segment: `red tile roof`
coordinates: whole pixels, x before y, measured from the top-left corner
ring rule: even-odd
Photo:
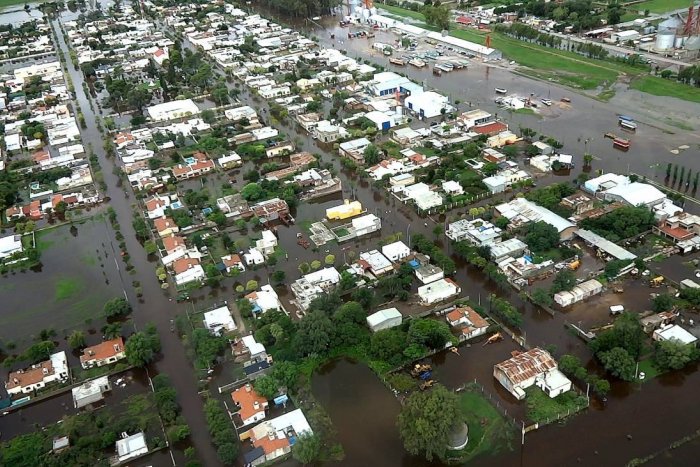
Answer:
[[[173,270],[176,274],[180,274],[195,266],[200,264],[199,260],[195,258],[180,258],[174,262],[172,266]]]
[[[54,374],[54,369],[51,360],[47,360],[36,365],[29,369],[16,371],[9,374],[7,383],[6,384],[6,389],[12,389],[16,387],[24,387],[35,384],[43,380],[45,376],[50,375]],[[44,370],[46,370],[46,375],[45,374]]]
[[[85,348],[80,358],[81,363],[96,360],[104,360],[124,352],[124,343],[122,337],[118,337],[101,343],[94,346]]]
[[[501,122],[491,122],[473,127],[471,130],[472,131],[478,134],[494,135],[499,133],[508,129],[507,125]]]
[[[172,236],[164,237],[163,242],[165,250],[169,253],[171,253],[179,247],[185,245],[185,241],[181,236]]]
[[[238,404],[240,408],[239,414],[242,420],[244,421],[250,418],[259,412],[263,412],[268,405],[267,399],[259,394],[252,388],[250,384],[246,384],[232,392],[231,396],[234,402]],[[255,403],[259,404],[256,409]]]

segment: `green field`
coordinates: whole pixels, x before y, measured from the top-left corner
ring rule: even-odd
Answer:
[[[599,86],[609,85],[616,81],[620,73],[638,74],[641,70],[620,64],[589,59],[576,53],[544,47],[534,44],[527,43],[496,33],[491,33],[491,46],[502,51],[507,58],[514,60],[520,65],[530,68],[525,74],[560,83],[575,88],[587,90],[594,89]],[[485,44],[486,33],[481,33],[472,30],[454,29],[450,34],[455,37],[481,44]]]
[[[628,6],[628,11],[644,11],[648,9],[652,13],[663,13],[680,9],[687,9],[690,5],[690,0],[648,0],[648,1]]]
[[[653,95],[674,97],[693,102],[700,102],[700,89],[671,80],[665,80],[647,75],[646,70],[613,61],[590,59],[577,53],[540,46],[522,41],[494,32],[489,33],[468,29],[454,29],[449,31],[452,36],[483,45],[485,44],[487,34],[491,34],[491,46],[503,52],[504,56],[527,68],[518,70],[518,73],[547,81],[559,83],[573,88],[590,91],[599,88],[603,88],[598,97],[602,100],[607,101],[615,94],[607,89],[621,76],[634,77],[631,87]],[[397,16],[409,17],[420,21],[424,20],[423,14],[400,8],[387,6],[386,10]],[[665,0],[654,1],[645,3],[665,3]],[[676,0],[667,0],[672,3]],[[424,23],[420,26],[426,27]]]
[[[573,390],[562,394],[552,399],[539,388],[535,386],[525,389],[527,394],[526,398],[528,409],[527,415],[530,420],[537,423],[550,423],[558,418],[562,418],[575,413],[582,407],[586,407],[586,397],[578,394]]]
[[[513,426],[508,424],[506,420],[496,409],[478,390],[468,389],[458,394],[459,402],[459,409],[463,419],[467,424],[469,432],[469,440],[467,446],[462,451],[448,451],[447,457],[463,463],[480,455],[488,454],[492,455],[509,448],[514,434]]]
[[[684,100],[700,103],[700,88],[687,85],[674,81],[652,76],[642,76],[632,80],[631,87],[640,91],[653,95],[675,97]]]
[[[425,16],[418,12],[411,10],[393,6],[381,4],[377,7],[388,12],[395,16],[402,17],[409,17],[414,19],[425,23]]]

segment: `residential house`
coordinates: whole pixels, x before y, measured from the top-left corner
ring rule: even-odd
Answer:
[[[358,162],[364,162],[364,150],[372,143],[365,137],[341,143],[340,142],[339,148],[339,152],[340,156],[350,158]]]
[[[208,311],[203,314],[203,321],[205,328],[209,330],[212,335],[221,336],[227,333],[235,331],[237,328],[230,311],[226,305],[218,308]]]
[[[394,271],[394,267],[388,259],[377,250],[370,251],[361,253],[358,262],[364,270],[368,270],[377,277]]]
[[[488,322],[470,307],[466,306],[467,307],[460,307],[453,310],[446,315],[446,320],[450,326],[459,330],[461,339],[470,339],[485,334],[489,326]]]
[[[261,286],[260,290],[252,292],[246,295],[245,298],[249,300],[253,306],[252,310],[254,314],[263,313],[270,311],[274,311],[283,310],[282,304],[279,299],[278,295],[272,286],[268,284]]]
[[[66,353],[63,351],[51,354],[50,359],[33,365],[29,368],[11,372],[5,385],[6,390],[10,396],[21,394],[30,394],[35,391],[44,388],[47,384],[55,382],[61,383],[68,380],[68,366]]]
[[[349,218],[358,215],[362,213],[362,204],[358,201],[351,201],[347,198],[341,205],[326,209],[326,217],[330,220],[340,220]]]
[[[23,251],[22,239],[22,235],[11,235],[4,237],[0,238],[0,260],[11,256],[15,254]]]
[[[424,260],[420,260],[423,262],[415,270],[414,272],[419,281],[423,284],[429,284],[444,278],[444,271],[439,267],[428,263],[427,258]]]
[[[210,161],[204,153],[198,152],[185,159],[186,164],[179,164],[172,168],[173,176],[178,180],[184,180],[201,176],[215,170],[215,164],[211,159]]]
[[[260,223],[272,222],[279,219],[285,222],[292,221],[289,211],[289,206],[285,201],[278,198],[274,198],[269,200],[263,201],[251,206],[251,210],[256,217],[262,222]]]
[[[502,230],[491,223],[482,219],[476,219],[470,220],[462,219],[450,224],[445,232],[447,237],[456,242],[465,240],[474,245],[479,246],[485,246],[500,242],[502,233]]]
[[[227,273],[231,273],[233,270],[237,270],[241,272],[245,272],[245,266],[239,254],[231,254],[220,257]]]
[[[409,256],[411,252],[410,248],[406,244],[401,241],[397,241],[392,243],[382,246],[381,250],[383,255],[393,262],[399,262]]]
[[[418,294],[423,305],[430,305],[456,296],[461,293],[461,287],[449,278],[445,278],[429,283],[418,288]]]
[[[526,352],[513,352],[513,357],[494,366],[493,376],[518,400],[524,399],[526,395],[525,389],[534,385],[543,390],[550,398],[554,398],[561,394],[571,390],[572,383],[558,368],[558,364],[547,351],[539,348],[534,348]]]
[[[241,420],[243,426],[258,422],[266,418],[266,410],[269,404],[266,398],[257,393],[250,383],[245,385],[234,390],[231,395],[234,405],[232,412],[237,413]]]
[[[149,450],[146,441],[145,435],[142,431],[133,435],[124,437],[116,442],[117,460],[119,464],[126,461],[146,454]],[[125,432],[122,436],[126,434]]]
[[[299,437],[304,434],[312,434],[312,431],[301,409],[297,409],[270,420],[265,420],[256,426],[241,435],[241,439],[249,439],[254,447],[260,447],[264,450],[265,461],[270,462],[290,452],[293,445]]]
[[[184,238],[173,234],[162,238],[163,245],[166,252],[168,256],[180,252],[185,252],[187,249]]]
[[[102,401],[105,393],[111,391],[112,388],[107,375],[90,380],[89,380],[71,390],[75,409],[77,409]]]
[[[161,217],[153,220],[155,228],[161,238],[169,237],[178,232],[179,232],[179,228],[172,218],[166,216]]]
[[[206,277],[205,271],[200,264],[199,260],[195,258],[180,258],[172,263],[172,268],[175,275],[175,281],[178,286],[195,281],[203,281]]]
[[[121,336],[113,339],[105,341],[97,345],[85,348],[80,358],[81,365],[85,370],[93,367],[98,367],[111,364],[126,358],[124,342]]]
[[[305,311],[313,299],[322,294],[331,291],[340,282],[340,273],[333,267],[326,267],[326,268],[307,274],[294,282],[290,286],[297,303],[300,308]]]

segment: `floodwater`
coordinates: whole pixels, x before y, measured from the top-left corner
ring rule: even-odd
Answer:
[[[60,421],[63,417],[73,415],[81,411],[74,408],[71,390],[36,404],[31,404],[25,407],[14,410],[1,418],[1,431],[4,439],[9,439],[19,435],[33,432]],[[108,404],[113,407],[133,395],[150,392],[150,388],[146,374],[143,369],[136,369],[108,377],[112,386],[112,390],[105,394],[105,401],[99,404]],[[122,387],[115,384],[115,380],[120,378],[126,380],[126,386]]]
[[[694,368],[636,386],[615,384],[606,406],[592,409],[568,423],[566,427],[553,426],[528,435],[524,450],[476,461],[474,465],[567,465],[579,457],[584,464],[599,463],[618,465],[633,457],[646,455],[695,430],[698,424],[687,415],[693,413],[693,388],[700,378]],[[176,387],[185,418],[192,431],[192,441],[204,465],[220,465],[208,437],[195,377],[192,373],[181,342],[169,331],[170,321],[187,306],[174,303],[171,294],[162,291],[154,273],[155,265],[147,259],[130,225],[136,201],[123,189],[102,149],[102,139],[95,126],[96,118],[82,89],[82,74],[68,67],[88,128],[81,131],[84,144],[91,144],[102,164],[105,181],[134,265],[134,272],[125,277],[140,281],[145,299],[138,300],[128,280],[124,289],[135,307],[133,317],[138,328],[151,321],[160,329],[164,355],[154,366],[157,371],[167,373]],[[314,394],[331,415],[347,455],[344,465],[422,466],[425,462],[404,453],[395,425],[400,404],[366,367],[338,361],[313,378]],[[697,136],[684,131],[674,136],[643,124],[634,139],[634,148],[625,154],[614,152],[601,134],[615,127],[615,108],[584,97],[574,96],[572,110],[553,110],[541,119],[525,115],[508,116],[512,127],[527,126],[550,134],[566,144],[565,149],[576,155],[579,168],[587,137],[589,150],[601,159],[594,161],[593,169],[632,171],[651,176],[664,171],[651,165],[671,161],[694,168],[695,147],[675,157],[668,153],[669,144],[697,143]],[[412,209],[382,195],[368,183],[340,170],[339,162],[326,146],[319,145],[292,124],[282,124],[279,128],[292,139],[300,138],[300,149],[322,154],[323,162],[333,162],[343,182],[343,197],[357,197],[367,209],[383,218],[382,236],[402,231],[404,239],[419,232],[433,239],[434,219],[418,217]],[[436,79],[426,71],[403,69],[413,78],[455,94],[451,96],[496,113],[491,101],[492,87],[503,86],[515,92],[549,95],[554,99],[571,93],[555,86],[518,77],[498,68],[475,67]],[[524,313],[523,333],[530,344],[555,344],[560,352],[587,355],[584,344],[564,331],[565,315],[550,315],[522,302],[516,292],[496,290],[478,271],[460,261],[456,280],[463,287],[463,295],[484,303],[491,292],[508,299]],[[451,388],[475,379],[506,401],[490,375],[493,363],[508,358],[513,342],[507,341],[484,348],[476,346],[460,349],[460,353],[434,357],[437,375]],[[257,269],[235,279],[241,282],[254,278],[264,283],[272,270],[283,269],[291,281],[300,275],[296,268],[301,261],[322,260],[327,249],[303,250],[296,243],[296,233],[303,231],[298,223],[277,229],[280,244],[290,257],[273,268]],[[301,221],[321,219],[326,209],[340,202],[340,194],[311,203],[303,203],[294,214]],[[204,288],[192,295],[198,309],[210,302],[233,298],[233,281],[227,279],[219,289]],[[376,236],[326,248],[339,259],[377,245]],[[350,41],[342,46],[369,58],[366,42]],[[267,109],[267,102],[253,99],[245,90],[239,99],[259,109]],[[118,244],[109,228],[103,235],[106,250]],[[364,427],[357,422],[362,414],[373,414]],[[68,49],[60,33],[59,45],[68,57]],[[239,174],[234,183],[238,189],[244,183]],[[514,412],[522,411],[521,404],[512,403]],[[253,166],[249,164],[237,173],[241,174]]]

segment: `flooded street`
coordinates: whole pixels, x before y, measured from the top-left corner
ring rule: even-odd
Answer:
[[[127,276],[131,280],[126,281],[125,290],[134,309],[132,317],[137,328],[141,328],[147,323],[155,323],[160,333],[163,357],[153,365],[156,372],[167,374],[178,393],[178,399],[183,408],[182,413],[191,429],[191,441],[204,465],[221,465],[208,434],[203,412],[202,400],[198,394],[197,377],[192,371],[190,362],[178,337],[170,331],[171,321],[180,312],[184,312],[184,304],[181,310],[170,295],[162,290],[155,274],[155,264],[148,259],[142,247],[137,240],[132,225],[135,200],[122,186],[122,180],[112,170],[114,163],[105,156],[102,137],[96,127],[97,117],[90,107],[89,99],[83,91],[83,74],[69,65],[68,70],[75,87],[77,100],[84,114],[87,125],[87,129],[81,129],[82,141],[86,147],[90,145],[99,159],[108,189],[105,195],[111,197],[110,206],[115,210],[134,268]],[[143,290],[144,299],[138,299],[130,282],[134,280],[139,281]],[[67,58],[69,49],[65,42],[63,34],[58,32],[59,46]],[[109,241],[114,247],[118,244],[114,237],[114,233],[110,230],[105,241]],[[54,18],[51,22],[56,31],[60,31],[60,21]],[[183,462],[182,453],[176,453],[176,460]]]
[[[400,232],[404,243],[419,232],[451,252],[444,238],[436,238],[432,228],[443,225],[445,218],[420,217],[413,209],[374,188],[370,182],[342,169],[333,147],[315,142],[291,119],[275,126],[297,144],[297,150],[321,154],[321,163],[332,164],[343,184],[343,192],[301,204],[291,212],[297,223],[277,230],[279,245],[286,254],[275,266],[249,270],[234,279],[226,279],[218,289],[204,287],[191,293],[192,303],[177,305],[171,292],[163,291],[155,274],[155,258],[148,258],[136,238],[131,219],[138,208],[133,192],[112,169],[115,164],[103,151],[103,138],[96,126],[98,117],[83,89],[83,74],[67,64],[87,127],[81,130],[82,142],[98,155],[111,206],[115,210],[134,268],[128,273],[116,256],[119,247],[114,232],[103,219],[77,226],[76,236],[44,240],[58,243],[41,258],[49,265],[63,265],[64,270],[18,273],[0,287],[2,293],[43,289],[34,298],[44,304],[57,287],[48,278],[55,274],[80,276],[85,289],[103,301],[125,293],[134,307],[133,320],[138,330],[151,321],[159,328],[163,355],[151,369],[168,374],[177,391],[194,447],[204,466],[221,465],[207,431],[197,379],[180,340],[170,330],[171,320],[188,310],[197,310],[235,298],[234,287],[252,279],[269,284],[272,271],[284,270],[288,283],[299,277],[299,263],[322,259],[331,252],[339,263],[356,258],[360,252],[376,248],[380,238]],[[580,168],[585,150],[594,154],[593,170],[639,173],[662,183],[667,162],[700,171],[700,134],[671,127],[668,121],[658,122],[640,106],[636,114],[625,100],[635,92],[621,90],[609,105],[575,94],[563,88],[519,76],[500,68],[476,64],[468,69],[434,78],[429,69],[395,68],[415,80],[463,102],[458,109],[481,108],[506,119],[514,132],[525,126],[562,141]],[[605,406],[597,402],[563,426],[553,425],[528,434],[523,449],[469,462],[478,466],[622,465],[631,459],[656,452],[700,427],[694,417],[694,398],[700,379],[696,365],[641,384],[615,383]],[[436,465],[405,453],[395,423],[401,404],[366,366],[341,359],[328,365],[312,377],[313,394],[330,415],[346,454],[343,466],[370,465],[412,467]],[[608,308],[617,298],[609,294],[553,316],[522,300],[516,291],[498,289],[480,271],[455,257],[458,269],[453,279],[462,286],[462,295],[487,308],[489,295],[496,294],[520,309],[524,316],[522,335],[530,346],[555,345],[558,354],[571,353],[595,368],[586,344],[566,331],[566,323],[605,324]],[[519,348],[511,339],[485,347],[480,343],[460,347],[458,354],[444,352],[431,358],[436,380],[453,389],[475,380],[500,399],[510,415],[521,421],[525,416],[525,404],[516,402],[492,377],[493,365],[510,357],[510,352]],[[317,250],[300,248],[297,242],[297,233],[307,234],[305,226],[324,217],[327,208],[340,204],[345,197],[359,200],[367,211],[382,218],[382,232],[338,245],[334,242]],[[9,437],[56,420],[73,407],[63,394],[37,406],[27,407],[2,420],[2,434]],[[572,95],[573,107],[544,109],[541,117],[511,113],[495,107],[492,97],[494,87],[503,87],[514,93],[548,96],[555,100]],[[372,54],[368,40],[330,41],[330,31],[343,38],[347,30],[336,27],[334,18],[326,18],[327,30],[311,30],[324,44],[348,50],[348,54],[388,66],[387,57]],[[616,129],[616,114],[622,110],[638,118],[641,127],[632,138],[634,146],[628,153],[616,152],[602,134]],[[90,317],[80,315],[64,323],[49,310],[40,310],[47,315],[36,314],[46,328],[74,327]],[[180,186],[217,192],[228,179],[226,174]],[[242,89],[239,101],[255,108],[265,120],[269,114],[269,104]],[[649,288],[632,286],[632,298],[625,304],[640,312],[648,303]],[[59,19],[50,20],[59,38],[57,46],[69,57],[60,22],[75,18],[75,13],[64,12]],[[241,175],[258,165],[249,162],[229,174],[237,190],[246,184]],[[168,465],[171,459],[160,451],[137,465]],[[67,246],[73,241],[98,258],[93,262]],[[291,311],[291,295],[285,286],[277,290],[285,306]],[[679,271],[680,259],[674,258],[659,268]],[[684,143],[691,147],[675,156],[668,151]],[[82,306],[101,313],[97,298]],[[144,299],[137,298],[132,281],[139,281]],[[13,302],[0,313],[15,312],[22,304]],[[394,36],[379,31],[376,40],[388,42]],[[673,462],[683,463],[692,442]],[[255,238],[260,232],[252,229],[238,237]],[[558,179],[574,179],[580,172],[579,168]],[[104,289],[97,291],[89,285],[94,277]],[[178,465],[185,465],[183,453],[175,452]],[[469,209],[449,212],[450,218]],[[689,108],[684,104],[675,119]]]

